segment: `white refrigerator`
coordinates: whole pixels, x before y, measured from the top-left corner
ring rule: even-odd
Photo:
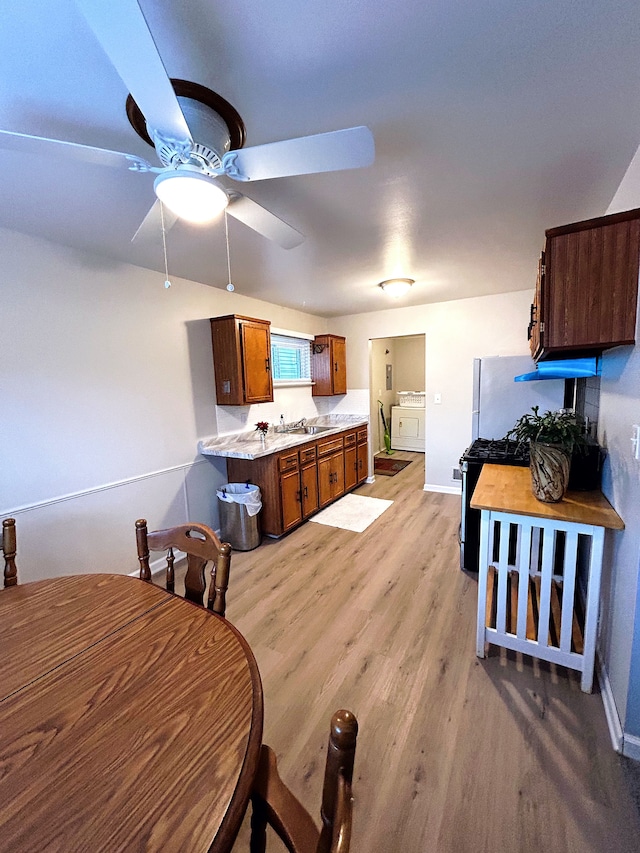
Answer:
[[[541,413],[560,409],[564,407],[564,379],[556,379],[515,382],[513,377],[536,370],[535,365],[529,356],[501,356],[474,359],[472,429],[472,438],[497,439],[504,438],[520,416],[529,412],[533,406],[538,405]]]

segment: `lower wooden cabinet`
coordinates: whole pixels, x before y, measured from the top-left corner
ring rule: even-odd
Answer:
[[[364,427],[312,441],[296,448],[253,460],[227,458],[228,482],[249,482],[259,486],[262,498],[261,529],[264,534],[278,537],[295,528],[320,508],[326,506],[365,480],[367,476],[367,453],[368,429]]]
[[[340,435],[317,441],[319,506],[322,508],[340,496],[345,493],[344,458],[344,436]]]
[[[357,470],[357,484],[359,485],[365,482],[368,477],[368,427],[357,430],[357,458],[356,462]]]
[[[344,485],[345,491],[349,491],[359,483],[358,468],[357,436],[355,430],[346,434],[344,438]]]
[[[302,519],[306,519],[310,515],[318,509],[318,487],[317,474],[316,445],[315,442],[298,449],[300,471],[299,471],[300,497],[301,511]]]
[[[300,523],[302,519],[301,492],[298,448],[277,454],[280,497],[280,514],[283,532],[287,531]]]

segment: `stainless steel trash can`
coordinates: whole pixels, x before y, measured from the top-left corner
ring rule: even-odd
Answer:
[[[262,506],[260,490],[256,485],[240,483],[229,483],[217,489],[218,504],[220,519],[221,537],[222,541],[228,542],[234,550],[247,551],[259,546],[261,539],[259,521],[259,513]]]

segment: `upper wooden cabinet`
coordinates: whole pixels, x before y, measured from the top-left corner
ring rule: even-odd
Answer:
[[[346,342],[344,337],[332,335],[321,335],[314,338],[312,349],[312,361],[311,365],[312,379],[315,383],[312,387],[312,396],[327,396],[345,394],[347,390],[346,369]]]
[[[595,355],[610,347],[635,343],[636,312],[640,253],[640,209],[627,211],[547,230],[545,248],[540,263],[535,295],[530,317],[529,338],[532,356],[535,360],[573,356]]]
[[[270,322],[237,315],[230,315],[211,319],[212,340],[217,400],[218,405],[245,405],[273,401],[273,386],[271,368]]]

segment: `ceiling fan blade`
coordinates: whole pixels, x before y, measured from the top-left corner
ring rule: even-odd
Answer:
[[[149,171],[160,172],[159,168],[153,166],[142,158],[137,156],[75,143],[0,130],[0,148],[15,151],[36,157],[51,156],[70,156],[78,160],[91,164],[121,167],[125,166],[134,171]]]
[[[136,0],[111,0],[107,3],[102,0],[76,0],[77,5],[143,114],[150,130],[159,133],[164,141],[171,141],[188,152],[192,145],[192,137],[142,11]]]
[[[227,213],[262,235],[276,243],[285,249],[291,249],[301,244],[305,239],[302,234],[254,201],[244,196],[232,194],[227,209]]]
[[[171,229],[179,217],[157,199],[148,212],[130,241],[139,245],[148,242],[155,242],[161,239],[162,235],[163,225],[165,233]]]
[[[282,141],[228,152],[223,159],[223,166],[227,175],[233,179],[248,181],[363,167],[374,163],[375,147],[372,132],[365,126],[352,128]]]

